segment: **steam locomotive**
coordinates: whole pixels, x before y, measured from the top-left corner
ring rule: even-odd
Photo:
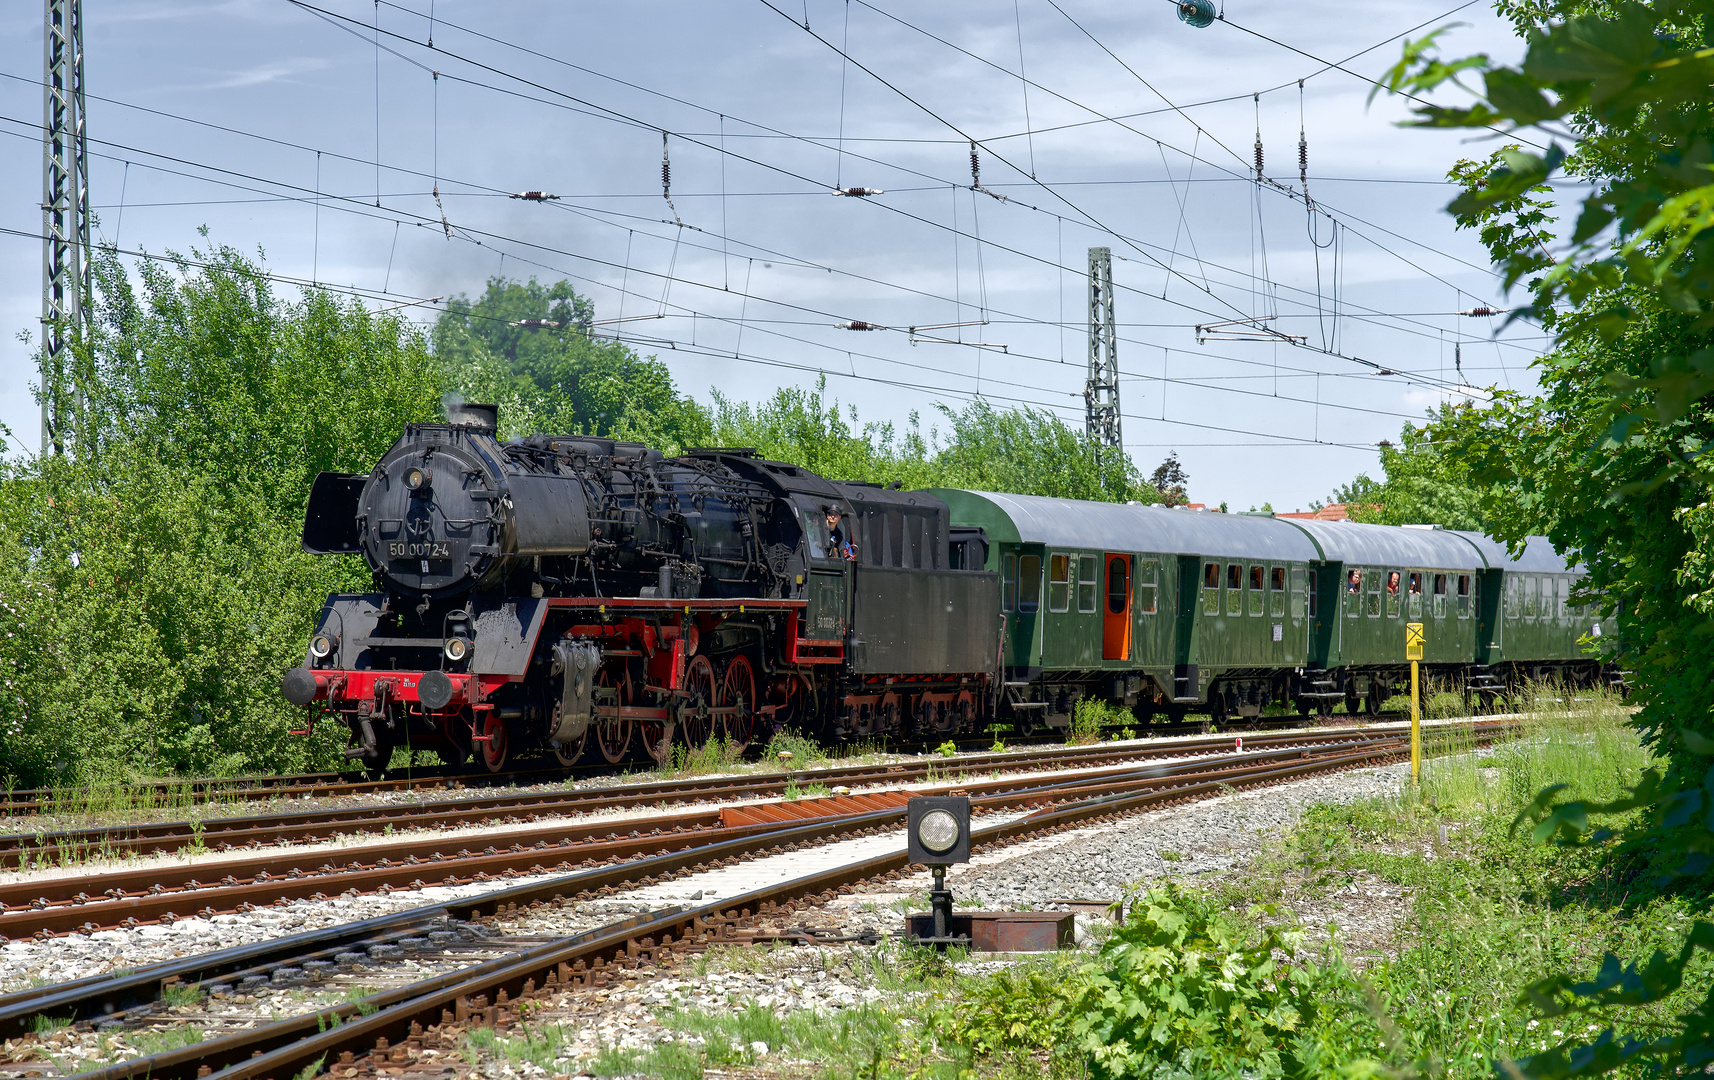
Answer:
[[[1021,733],[1070,725],[1077,702],[1091,697],[1130,707],[1141,722],[1206,712],[1214,722],[1255,717],[1271,705],[1373,714],[1408,677],[1406,638],[1415,636],[1427,680],[1488,706],[1532,680],[1623,686],[1623,677],[1589,647],[1611,631],[1610,614],[1579,592],[1580,570],[1536,536],[1518,554],[1479,534],[1171,509],[969,491],[836,482],[743,449],[698,450],[672,458],[638,444],[581,436],[533,436],[501,443],[494,406],[464,405],[444,423],[412,424],[368,475],[322,473],[312,485],[302,541],[310,553],[361,554],[374,572],[372,592],[329,597],[300,667],[285,674],[283,695],[315,721],[330,716],[348,729],[348,756],[367,769],[382,769],[402,744],[499,771],[518,753],[617,762],[638,751],[660,761],[719,736],[740,747],[788,725],[823,740],[870,736],[936,741],[998,721]]]
[[[838,483],[742,449],[703,450],[672,458],[638,444],[580,436],[536,436],[500,443],[494,406],[464,405],[445,423],[412,424],[368,475],[322,473],[311,487],[302,542],[311,553],[363,555],[373,571],[373,592],[329,597],[302,666],[284,676],[284,697],[349,728],[347,755],[368,769],[384,768],[394,748],[406,744],[498,771],[519,751],[548,749],[561,761],[621,761],[637,747],[658,761],[718,735],[740,746],[788,724],[831,736],[886,731],[928,737],[971,728],[990,703],[999,660],[998,576],[984,570],[982,553],[956,566],[947,506],[932,496],[868,484]],[[862,559],[869,537],[879,546]]]

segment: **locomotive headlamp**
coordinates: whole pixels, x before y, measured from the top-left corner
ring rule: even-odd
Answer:
[[[449,661],[457,662],[465,659],[470,650],[470,642],[467,638],[460,636],[454,636],[447,639],[444,646],[444,654]]]
[[[403,481],[408,490],[415,492],[427,489],[432,478],[432,472],[428,469],[412,466],[404,472]]]
[[[318,660],[324,659],[334,652],[337,646],[337,637],[327,633],[317,633],[310,639],[309,650],[312,656]]]

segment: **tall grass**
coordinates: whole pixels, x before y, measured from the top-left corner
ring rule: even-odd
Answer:
[[[1537,685],[1527,688],[1515,703],[1521,729],[1517,736],[1486,751],[1478,751],[1470,732],[1449,728],[1424,729],[1422,798],[1448,809],[1467,808],[1492,813],[1518,809],[1548,784],[1567,783],[1569,798],[1614,799],[1655,762],[1652,755],[1641,745],[1637,732],[1627,724],[1630,709],[1616,694],[1597,688],[1568,695],[1559,687]]]

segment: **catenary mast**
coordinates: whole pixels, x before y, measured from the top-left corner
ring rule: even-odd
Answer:
[[[1085,391],[1087,435],[1099,447],[1122,448],[1116,332],[1110,249],[1106,247],[1089,248],[1088,369]]]
[[[88,210],[87,152],[81,0],[45,0],[44,105],[43,261],[42,360],[41,372],[42,420],[41,453],[64,452],[66,387],[74,360],[73,352],[90,294],[90,230]]]

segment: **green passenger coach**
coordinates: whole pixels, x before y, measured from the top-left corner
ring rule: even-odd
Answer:
[[[1588,683],[1603,669],[1585,647],[1604,630],[1593,609],[1570,601],[1579,573],[1536,537],[1517,560],[1486,537],[1431,528],[1367,525],[947,489],[926,491],[949,508],[953,566],[998,574],[1002,636],[992,714],[1027,728],[1066,726],[1078,699],[1089,696],[1130,706],[1139,719],[1181,719],[1188,712],[1206,712],[1214,721],[1257,716],[1271,704],[1292,706],[1305,715],[1343,703],[1348,712],[1374,714],[1409,681],[1404,639],[1407,623],[1424,627],[1426,678],[1489,703],[1533,678]]]
[[[1092,694],[1133,706],[1143,719],[1156,711],[1180,719],[1187,709],[1209,708],[1216,715],[1254,714],[1285,690],[1291,671],[1306,664],[1309,647],[1309,583],[1317,550],[1305,535],[1269,519],[983,492],[935,489],[950,509],[954,538],[980,536],[985,568],[1001,575],[1003,705],[1024,722],[1064,726],[1078,697]]]

